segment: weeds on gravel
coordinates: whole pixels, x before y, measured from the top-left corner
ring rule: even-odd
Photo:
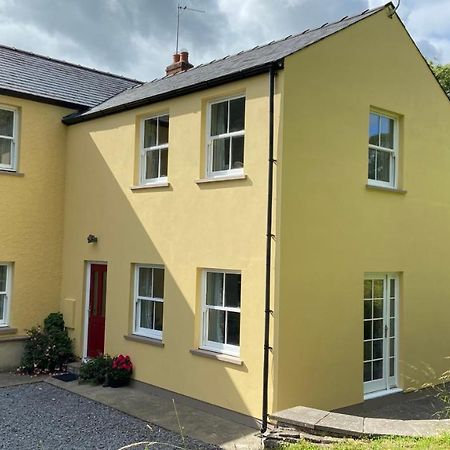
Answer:
[[[149,450],[149,448],[155,445],[163,445],[175,449],[184,450],[188,450],[187,447],[185,437],[183,432],[184,428],[181,424],[176,406],[175,400],[173,398],[172,400],[176,417],[182,441],[182,447],[176,445],[163,442],[153,441],[144,441],[130,444],[122,447],[117,450],[125,450],[130,449],[144,445],[146,446],[144,450]],[[146,426],[151,430],[150,424]]]
[[[173,444],[171,444],[155,441],[141,441],[143,442],[138,442],[134,443],[124,446],[117,450],[125,450],[130,449],[144,445],[146,446],[144,450],[149,450],[149,447],[156,445],[164,445],[175,449],[186,450],[187,450],[185,446],[181,447]],[[151,430],[151,428],[147,423],[147,427]]]

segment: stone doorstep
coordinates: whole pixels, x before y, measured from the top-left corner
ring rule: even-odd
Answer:
[[[81,364],[81,362],[80,361],[77,361],[67,364],[67,372],[75,375],[79,375]]]
[[[319,435],[327,434],[333,436],[359,438],[364,437],[401,436],[417,437],[424,436],[434,436],[446,431],[450,431],[450,420],[403,420],[372,418],[368,418],[324,411],[312,408],[298,406],[277,413],[270,416],[272,420],[276,421],[278,427],[296,428],[301,431],[305,431]]]

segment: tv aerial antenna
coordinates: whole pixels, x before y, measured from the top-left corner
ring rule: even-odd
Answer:
[[[177,7],[177,23],[176,44],[176,52],[174,53],[178,54],[179,46],[179,40],[180,20],[180,16],[181,16],[183,12],[188,11],[200,13],[206,13],[206,11],[192,8],[185,6],[187,5],[182,5],[178,4]]]

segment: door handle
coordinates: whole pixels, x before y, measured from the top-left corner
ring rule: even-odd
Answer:
[[[384,337],[387,338],[388,336],[388,328],[387,323],[384,327]]]

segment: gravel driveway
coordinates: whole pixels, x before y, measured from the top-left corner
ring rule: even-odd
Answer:
[[[180,435],[132,417],[104,405],[42,382],[0,389],[0,449],[16,450],[80,450],[107,449],[116,450],[128,444],[145,441],[158,442],[158,444],[148,446],[149,450],[172,450],[174,445],[183,448],[183,443]],[[208,450],[217,449],[218,447],[188,438],[185,445],[189,449]],[[146,447],[142,445],[132,448],[141,450]]]

